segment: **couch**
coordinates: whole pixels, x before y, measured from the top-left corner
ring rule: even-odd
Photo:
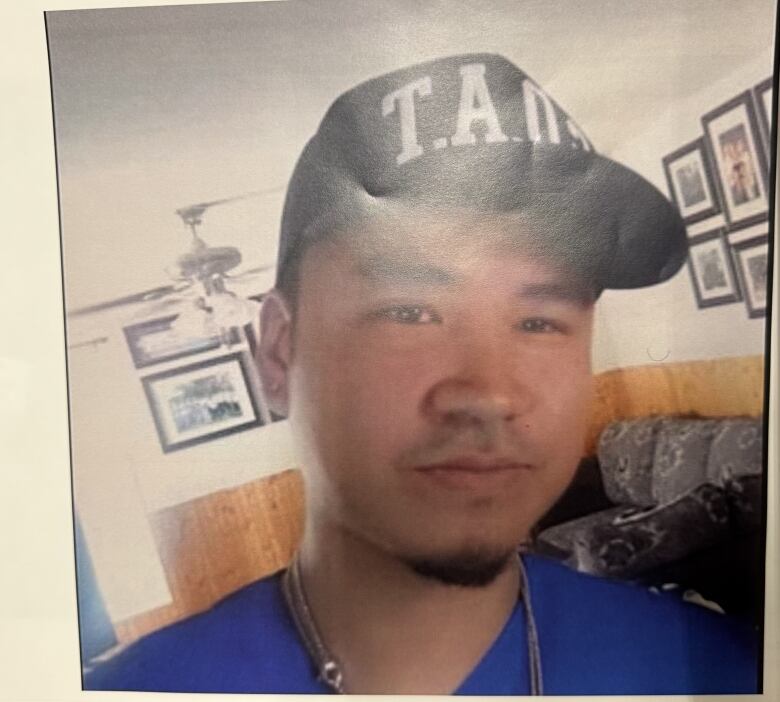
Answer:
[[[533,547],[539,553],[561,559],[577,570],[602,576],[631,580],[666,589],[675,588],[716,608],[760,620],[763,579],[763,471],[762,466],[763,424],[760,418],[737,417],[712,419],[689,416],[660,416],[612,422],[600,433],[596,455],[583,460],[569,489],[538,526]]]

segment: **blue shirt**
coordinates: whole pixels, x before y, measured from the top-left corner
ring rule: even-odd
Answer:
[[[756,693],[758,689],[757,635],[749,629],[710,610],[683,602],[673,596],[577,573],[555,562],[532,556],[524,556],[540,644],[544,694],[557,695]],[[270,693],[329,693],[329,689],[317,679],[315,669],[289,615],[281,589],[281,578],[280,573],[246,586],[206,611],[141,639],[85,676],[84,689],[201,692]],[[525,615],[518,604],[495,642],[454,694],[475,695],[521,695],[530,693]]]

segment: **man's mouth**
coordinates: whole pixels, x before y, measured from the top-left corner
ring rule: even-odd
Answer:
[[[531,464],[497,456],[463,456],[415,466],[414,472],[420,476],[447,488],[457,490],[490,490],[507,485],[533,469]]]

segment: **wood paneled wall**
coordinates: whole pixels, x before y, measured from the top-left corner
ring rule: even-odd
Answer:
[[[123,644],[179,619],[205,609],[224,596],[246,584],[286,566],[301,536],[303,521],[303,486],[299,471],[291,470],[169,508],[150,515],[150,521],[173,598],[172,604],[115,624],[118,638]],[[586,452],[593,453],[600,431],[612,420],[658,414],[698,414],[702,416],[759,415],[763,408],[763,357],[748,357],[674,364],[662,364],[609,371],[597,376],[593,416]]]
[[[665,414],[683,415],[690,414],[712,417],[745,415],[758,416],[763,412],[764,392],[764,360],[761,355],[670,364],[660,364],[607,371],[596,376],[596,388],[590,428],[585,454],[593,454],[598,437],[605,426],[613,420]]]
[[[173,600],[171,604],[115,624],[118,641],[126,643],[179,619],[205,609],[226,595],[255,580],[275,572],[288,564],[300,539],[303,523],[303,487],[299,470],[289,470],[282,473],[168,508],[150,515],[150,521]]]

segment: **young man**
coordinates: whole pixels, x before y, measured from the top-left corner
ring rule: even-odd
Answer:
[[[498,55],[464,55],[428,62],[368,81],[337,99],[298,161],[289,188],[282,225],[277,285],[264,302],[258,364],[271,409],[288,417],[299,444],[306,482],[307,519],[303,542],[290,570],[249,586],[203,614],[146,638],[88,676],[87,688],[195,691],[516,694],[640,694],[753,692],[757,690],[757,667],[750,636],[724,617],[638,588],[594,579],[521,552],[533,526],[566,488],[582,453],[591,395],[590,350],[593,306],[602,289],[648,286],[676,273],[685,257],[685,230],[673,207],[639,175],[595,153],[578,126],[522,71]]]

